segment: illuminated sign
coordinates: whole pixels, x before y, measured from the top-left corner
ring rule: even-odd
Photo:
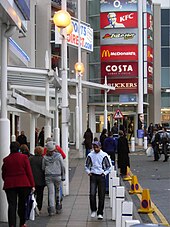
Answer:
[[[102,45],[119,44],[137,44],[138,42],[138,33],[137,29],[118,29],[114,30],[108,29],[104,29],[100,31],[100,44]]]
[[[110,86],[114,86],[115,88],[115,90],[113,91],[110,90],[108,93],[110,94],[114,93],[115,94],[137,94],[138,92],[138,79],[136,78],[131,79],[127,78],[121,79],[117,79],[109,78],[108,76],[107,80],[107,84]],[[104,79],[102,76],[102,80],[101,83],[104,83]]]
[[[82,49],[92,52],[93,50],[93,29],[88,26],[85,23],[81,22],[80,25],[80,44]],[[74,46],[78,47],[79,39],[78,25],[78,21],[72,19],[73,28],[73,32],[69,35],[67,37],[67,43],[73,46]]]
[[[100,0],[100,11],[102,12],[119,11],[137,11],[138,7],[138,1],[136,0]]]
[[[110,46],[101,46],[100,48],[101,60],[102,62],[111,61],[127,60],[132,61],[138,60],[138,45],[114,45]]]
[[[136,62],[102,62],[101,65],[101,75],[103,76],[107,76],[120,77],[118,78],[125,77],[138,76],[138,63]]]
[[[26,20],[30,20],[30,0],[14,0],[14,1],[20,10],[22,14]]]
[[[138,26],[138,17],[137,12],[109,12],[105,13],[101,13],[100,16],[100,27],[101,29],[116,28],[137,28]]]

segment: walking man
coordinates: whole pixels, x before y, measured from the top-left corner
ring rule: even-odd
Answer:
[[[106,175],[111,171],[111,162],[109,157],[106,153],[101,150],[101,144],[99,141],[95,141],[94,143],[93,141],[93,148],[94,150],[89,153],[86,159],[85,167],[85,171],[86,171],[90,178],[90,200],[91,216],[93,219],[96,215],[96,211],[97,212],[97,216],[99,220],[103,219],[103,213],[105,198],[105,188],[106,190],[105,179]],[[97,209],[96,200],[96,196],[98,190],[98,207]]]

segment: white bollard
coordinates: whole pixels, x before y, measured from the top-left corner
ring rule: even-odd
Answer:
[[[121,217],[122,215],[121,216],[122,208],[122,203],[125,199],[125,187],[123,186],[117,186],[116,189],[116,227],[121,227]]]
[[[112,207],[112,220],[116,220],[116,187],[120,185],[120,178],[118,177],[116,177],[112,179],[112,202],[110,203],[110,207]]]
[[[122,220],[121,218],[122,226],[120,227],[125,227],[125,221],[128,220],[132,220],[133,212],[133,202],[129,201],[123,201],[122,204]]]
[[[147,137],[144,137],[144,149],[147,149],[147,144],[148,140],[147,142]]]
[[[135,152],[135,137],[131,137],[131,152]]]
[[[125,227],[130,227],[134,225],[135,224],[140,224],[140,221],[138,220],[126,220],[125,223]]]
[[[112,188],[112,181],[113,177],[116,177],[117,175],[117,173],[115,169],[114,171],[114,166],[112,166],[112,169],[110,173],[109,174],[109,198],[111,198]]]

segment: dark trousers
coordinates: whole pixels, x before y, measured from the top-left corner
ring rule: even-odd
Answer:
[[[39,208],[39,211],[42,209],[43,199],[44,186],[37,186],[35,187],[36,191],[35,189],[35,194],[38,210]]]
[[[165,158],[166,161],[168,158],[167,150],[168,146],[168,144],[166,143],[162,143],[162,150],[164,154]]]
[[[154,151],[154,160],[157,161],[159,160],[159,145],[156,145],[153,147]]]
[[[31,190],[30,188],[26,187],[19,187],[17,188],[13,188],[5,190],[7,198],[8,204],[8,221],[9,227],[16,227],[16,211],[18,211],[18,215],[20,219],[20,226],[26,223],[25,214],[25,203],[26,199],[29,194]]]
[[[101,214],[102,216],[103,214],[104,205],[105,199],[105,187],[106,189],[105,180],[105,176],[94,174],[93,173],[91,177],[90,175],[90,207],[92,212],[97,211],[97,215]],[[97,210],[96,198],[97,190],[98,192],[98,208]]]

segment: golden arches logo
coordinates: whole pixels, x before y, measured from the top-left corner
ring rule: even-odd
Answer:
[[[109,50],[103,50],[102,53],[102,58],[105,57],[110,57],[110,53]]]

